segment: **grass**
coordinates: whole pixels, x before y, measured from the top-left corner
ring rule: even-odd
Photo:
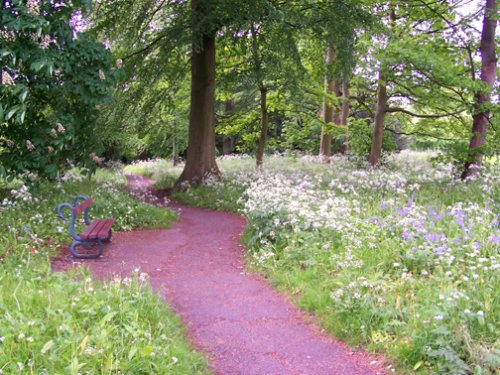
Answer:
[[[223,179],[207,181],[206,185],[178,194],[176,198],[197,206],[240,212],[249,218],[245,237],[250,265],[267,276],[273,284],[293,297],[301,308],[313,312],[328,331],[354,345],[362,345],[392,357],[401,373],[494,374],[500,367],[500,306],[499,253],[500,171],[497,165],[490,165],[481,178],[463,183],[455,178],[457,172],[445,164],[433,166],[428,155],[421,153],[403,153],[390,156],[383,168],[370,172],[356,159],[334,158],[328,166],[309,157],[295,158],[270,157],[265,160],[265,168],[257,173],[250,158],[219,160],[219,166],[223,172]],[[172,180],[176,174],[171,170],[168,179]]]
[[[90,211],[91,217],[116,217],[115,231],[120,231],[141,228],[168,228],[176,217],[175,212],[133,200],[124,189],[125,178],[115,171],[100,170],[90,179],[73,170],[57,183],[36,182],[27,189],[21,182],[2,183],[0,213],[2,224],[0,228],[0,338],[0,374],[27,373],[48,374],[146,374],[167,372],[173,374],[209,374],[205,358],[194,351],[186,339],[182,322],[164,303],[160,297],[153,295],[144,274],[136,274],[123,280],[117,279],[107,282],[94,281],[83,268],[71,273],[51,273],[50,257],[57,254],[60,245],[72,243],[66,225],[57,218],[55,210],[58,203],[71,202],[75,195],[81,194],[93,197],[95,202]]]

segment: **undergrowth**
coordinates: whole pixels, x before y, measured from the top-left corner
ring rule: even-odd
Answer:
[[[106,282],[94,281],[85,270],[80,269],[67,273],[55,273],[51,272],[50,257],[57,254],[62,244],[70,244],[72,240],[67,231],[67,224],[58,219],[56,213],[57,204],[72,201],[73,197],[80,194],[93,197],[95,203],[90,210],[90,218],[111,217],[118,219],[112,230],[121,231],[142,228],[167,228],[177,217],[172,211],[136,201],[127,194],[124,188],[125,179],[114,171],[100,170],[91,180],[74,170],[55,183],[32,181],[26,186],[21,180],[0,184],[0,218],[0,317],[0,374],[145,374],[160,373],[179,374],[208,373],[205,359],[193,350],[185,338],[182,323],[164,303],[160,297],[152,294],[146,275],[138,272],[123,280],[119,278]]]

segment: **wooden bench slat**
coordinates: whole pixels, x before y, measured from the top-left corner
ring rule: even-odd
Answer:
[[[102,239],[106,239],[111,228],[115,221],[112,217],[111,219],[97,219],[92,222],[85,230],[80,236],[83,239],[95,239],[97,238]]]
[[[89,198],[84,201],[76,206],[73,210],[73,214],[76,216],[80,214],[86,209],[93,204],[93,199],[91,198]]]

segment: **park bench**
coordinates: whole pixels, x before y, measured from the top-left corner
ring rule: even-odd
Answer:
[[[57,208],[58,217],[64,221],[68,221],[63,212],[63,209],[67,208],[71,210],[71,218],[69,224],[68,230],[74,241],[70,247],[71,253],[77,258],[97,258],[101,256],[103,249],[103,242],[110,241],[112,234],[111,228],[115,221],[115,218],[101,219],[96,219],[91,222],[89,219],[89,210],[93,202],[92,198],[88,198],[80,195],[74,198],[72,204],[66,203],[59,204]],[[78,216],[83,213],[84,223],[88,226],[81,234],[77,234],[75,230],[75,224]],[[91,250],[97,246],[97,251],[82,253],[76,250],[76,246],[80,246],[87,250]],[[79,203],[80,200],[84,202]]]

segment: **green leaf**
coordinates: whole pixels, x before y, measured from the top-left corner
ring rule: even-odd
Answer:
[[[36,61],[32,63],[30,67],[32,67],[30,68],[36,72],[38,72],[45,66],[46,62],[44,61]]]
[[[7,121],[15,115],[15,113],[22,107],[19,105],[15,105],[17,106],[13,106],[7,113],[5,117],[6,122]]]
[[[80,352],[81,355],[84,351],[86,347],[89,337],[88,334],[87,337],[86,335],[82,341],[79,346]]]
[[[29,92],[29,89],[28,88],[24,88],[24,89],[19,96],[20,101],[23,103],[26,99]]]
[[[117,312],[113,311],[108,313],[103,317],[103,318],[100,323],[102,325],[104,325],[109,321],[115,316],[117,315]]]
[[[128,355],[128,359],[129,361],[133,358],[136,353],[138,349],[137,346],[135,346],[129,351]]]
[[[41,350],[41,353],[44,354],[48,351],[54,346],[54,342],[51,340],[49,340],[49,341],[45,343]]]
[[[26,112],[26,108],[24,107],[18,115],[19,117],[19,121],[21,124],[24,123],[25,116]]]

